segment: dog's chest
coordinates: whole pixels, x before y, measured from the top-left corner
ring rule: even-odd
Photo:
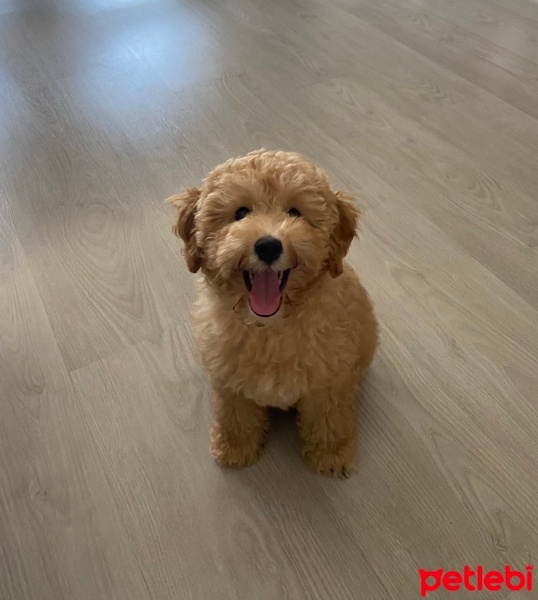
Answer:
[[[258,404],[283,408],[288,408],[307,395],[311,390],[321,386],[323,380],[327,380],[330,361],[320,359],[320,345],[315,331],[305,331],[298,328],[242,327],[232,331],[228,328],[220,330],[219,323],[213,323],[199,331],[199,344],[203,361],[216,385],[225,387],[252,399]]]

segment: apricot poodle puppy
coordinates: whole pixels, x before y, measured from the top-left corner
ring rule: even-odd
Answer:
[[[214,402],[214,422],[211,433],[211,452],[222,466],[246,467],[257,460],[268,435],[270,406],[285,409],[296,406],[304,460],[314,471],[334,476],[347,476],[356,452],[356,400],[359,384],[373,358],[379,336],[371,301],[353,269],[343,261],[356,232],[359,211],[348,193],[331,191],[325,173],[298,154],[260,150],[228,161],[211,171],[200,189],[191,189],[170,199],[176,210],[175,233],[184,241],[184,253],[189,270],[194,273],[201,270],[200,289],[194,312],[195,334],[202,361],[211,378]]]

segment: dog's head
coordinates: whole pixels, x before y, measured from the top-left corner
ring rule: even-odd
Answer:
[[[170,199],[176,210],[175,233],[185,242],[184,252],[189,270],[195,272],[201,268],[208,282],[228,299],[236,312],[244,311],[261,318],[269,317],[281,312],[287,314],[297,306],[319,278],[326,272],[337,278],[342,272],[342,262],[355,235],[359,212],[352,199],[347,193],[331,191],[325,174],[298,154],[262,150],[228,161],[211,172],[200,189],[191,189]],[[288,307],[288,311],[279,311],[284,306]]]

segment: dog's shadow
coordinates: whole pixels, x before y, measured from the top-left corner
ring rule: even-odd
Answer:
[[[289,439],[294,439],[297,445],[299,445],[299,439],[297,429],[298,412],[296,408],[293,407],[288,410],[284,410],[276,408],[270,408],[270,439],[281,439],[285,437]]]

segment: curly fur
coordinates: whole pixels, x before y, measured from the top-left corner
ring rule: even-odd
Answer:
[[[359,211],[348,193],[331,191],[325,173],[298,154],[260,150],[228,161],[211,172],[200,189],[191,189],[170,199],[177,211],[174,231],[184,242],[184,252],[190,272],[202,271],[199,294],[193,313],[198,350],[212,382],[215,418],[211,433],[211,448],[214,456],[222,465],[242,467],[257,461],[267,437],[269,426],[268,407],[297,408],[304,460],[318,473],[346,476],[353,462],[356,450],[356,396],[360,382],[372,360],[378,340],[377,326],[371,301],[354,271],[343,260],[356,233]],[[273,267],[290,273],[279,311],[272,317],[258,317],[249,307],[249,295],[242,272],[264,268],[253,249],[257,239],[269,235],[280,238],[284,251]],[[251,211],[245,219],[235,221],[235,211],[244,206]],[[291,208],[299,209],[301,217],[291,218],[287,212]]]

